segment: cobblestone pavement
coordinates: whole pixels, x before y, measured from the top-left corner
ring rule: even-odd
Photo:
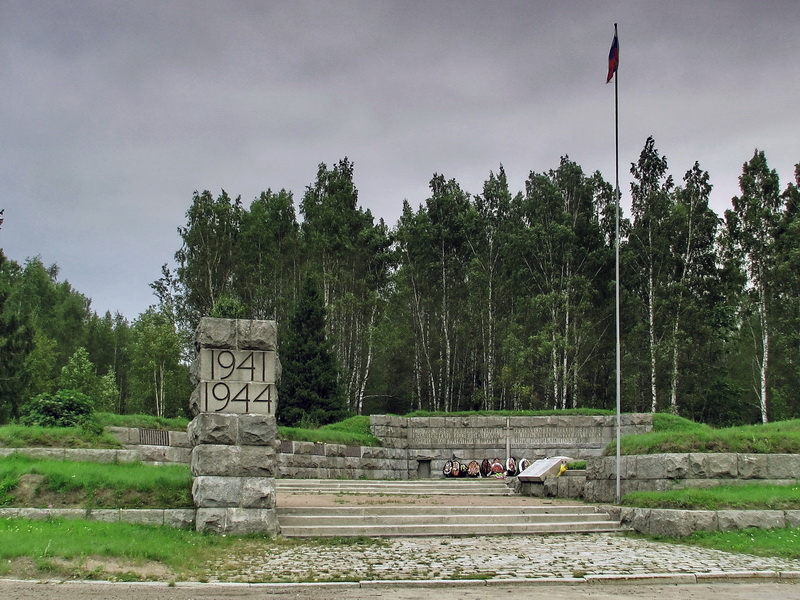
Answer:
[[[289,582],[418,579],[504,579],[581,578],[590,575],[628,575],[763,571],[800,572],[800,561],[729,553],[695,547],[653,542],[617,534],[566,535],[403,538],[377,540],[359,540],[351,544],[307,543],[286,546],[262,545],[255,541],[237,554],[228,556],[211,565],[209,582]]]

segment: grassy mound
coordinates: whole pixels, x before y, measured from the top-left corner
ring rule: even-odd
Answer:
[[[288,427],[279,427],[279,438],[289,440],[367,446],[381,446],[380,440],[371,434],[369,416],[354,416],[339,422],[331,424],[315,429],[308,429]]]
[[[191,487],[192,483],[191,474],[187,466],[183,465],[152,466],[139,463],[107,464],[66,461],[42,460],[16,455],[0,458],[0,505],[37,507],[124,508],[171,508],[192,507]]]
[[[73,448],[120,448],[121,444],[111,436],[105,433],[98,433],[90,429],[78,427],[48,427],[13,425],[0,426],[0,447],[7,448],[38,447]]]
[[[138,414],[123,415],[112,413],[101,412],[95,414],[101,426],[121,427],[177,431],[186,431],[189,420],[181,417],[169,418]]]
[[[700,452],[698,453],[751,453],[758,454],[781,453],[800,453],[800,420],[791,420],[772,423],[717,429],[672,415],[654,414],[654,428],[652,433],[623,436],[621,440],[621,454],[627,455]],[[617,449],[613,442],[604,449],[604,456],[613,455]]]

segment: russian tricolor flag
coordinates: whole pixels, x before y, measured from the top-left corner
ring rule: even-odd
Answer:
[[[609,61],[607,81],[606,83],[610,82],[612,78],[617,71],[619,60],[619,46],[618,39],[616,33],[615,34],[609,54]]]

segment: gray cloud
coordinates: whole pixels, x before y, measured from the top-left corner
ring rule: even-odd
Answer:
[[[292,190],[298,202],[321,161],[330,164],[347,155],[355,162],[361,204],[393,225],[405,198],[415,205],[424,202],[433,172],[457,179],[467,191],[478,193],[489,172],[504,164],[514,189],[521,189],[528,172],[552,169],[566,153],[590,172],[599,169],[610,182],[614,177],[613,84],[603,85],[614,21],[620,24],[620,144],[623,194],[627,189],[629,163],[635,161],[648,135],[652,135],[678,181],[696,160],[711,174],[716,211],[727,209],[743,164],[759,147],[786,184],[799,157],[795,108],[800,104],[796,34],[800,5],[792,0],[758,3],[744,1],[596,2],[367,1],[217,2],[142,0],[130,3],[0,0],[0,67],[2,144],[0,162],[6,220],[0,242],[7,255],[19,261],[37,254],[61,267],[62,276],[91,298],[96,311],[119,310],[131,319],[153,301],[148,285],[179,246],[177,232],[195,189],[226,190],[247,202],[267,188]]]

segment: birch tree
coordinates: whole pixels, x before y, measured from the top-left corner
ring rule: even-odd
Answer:
[[[750,328],[753,340],[754,390],[762,422],[769,421],[769,382],[771,340],[773,328],[771,313],[775,289],[774,263],[776,230],[781,216],[781,203],[779,178],[776,172],[769,168],[763,151],[756,150],[752,159],[743,165],[743,172],[739,179],[741,194],[732,199],[732,209],[725,212],[726,228],[726,240],[730,247],[732,256],[739,262],[746,276],[744,294],[745,308],[754,318],[754,325]],[[741,320],[746,328],[750,322],[746,312]]]
[[[211,313],[219,298],[232,295],[232,282],[238,260],[237,252],[242,212],[241,198],[233,199],[224,191],[215,199],[209,191],[195,192],[191,205],[186,214],[187,226],[177,229],[182,241],[182,247],[174,254],[178,266],[174,275],[164,268],[164,278],[153,285],[157,292],[161,289],[164,300],[172,292],[176,317],[183,321],[189,330],[194,330],[200,318]]]
[[[632,222],[628,255],[632,260],[631,268],[635,287],[634,292],[638,297],[644,310],[643,319],[646,342],[648,392],[645,404],[652,413],[657,410],[661,396],[659,384],[659,357],[665,330],[665,319],[664,315],[667,292],[672,271],[670,245],[672,233],[669,226],[673,195],[673,179],[667,173],[667,159],[659,154],[652,137],[648,137],[637,163],[632,165],[631,170],[634,180],[631,184],[631,208]]]
[[[675,191],[675,202],[672,206],[670,251],[674,269],[670,286],[670,297],[672,320],[669,377],[669,409],[674,415],[679,413],[678,398],[681,379],[681,368],[683,355],[702,345],[698,335],[708,327],[703,323],[711,317],[707,300],[716,296],[712,289],[718,276],[716,264],[716,240],[719,220],[708,204],[711,187],[708,174],[696,164],[684,175],[683,186]]]
[[[471,293],[474,308],[473,313],[477,316],[480,329],[481,386],[482,406],[486,411],[499,408],[497,401],[497,375],[499,363],[499,335],[501,328],[499,321],[508,316],[503,314],[503,303],[500,296],[507,291],[503,283],[503,264],[507,256],[510,223],[511,197],[505,172],[501,164],[499,172],[490,174],[483,187],[483,193],[474,198],[474,223],[467,238],[472,254],[470,267]]]

